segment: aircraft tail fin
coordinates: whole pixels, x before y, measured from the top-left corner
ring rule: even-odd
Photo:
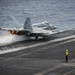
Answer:
[[[24,27],[23,28],[28,30],[31,31],[32,30],[31,21],[29,17],[27,17],[25,23],[24,22]]]

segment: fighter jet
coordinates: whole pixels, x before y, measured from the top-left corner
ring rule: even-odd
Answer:
[[[44,38],[52,34],[58,33],[56,32],[58,31],[54,31],[58,28],[56,26],[50,25],[50,23],[46,21],[40,23],[32,24],[31,26],[31,21],[29,17],[27,17],[23,27],[21,28],[0,28],[0,30],[2,30],[10,32],[10,34],[15,35],[23,35],[31,37],[35,37],[36,40],[38,40],[38,37],[43,37]]]

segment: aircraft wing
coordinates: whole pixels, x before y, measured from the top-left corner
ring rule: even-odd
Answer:
[[[10,32],[10,34],[22,35],[26,34],[26,36],[29,32],[30,33],[29,29],[17,28],[0,28],[0,30],[6,31]]]
[[[15,30],[17,29],[11,28],[0,28],[0,30],[7,31]]]

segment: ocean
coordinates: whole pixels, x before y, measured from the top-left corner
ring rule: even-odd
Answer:
[[[22,27],[25,21],[26,17],[30,17],[31,19],[32,24],[44,21],[48,21],[52,24],[57,26],[59,28],[65,30],[70,30],[75,29],[75,0],[0,0],[0,27],[8,27],[6,28],[10,27],[10,28],[14,27],[18,28],[16,27]]]

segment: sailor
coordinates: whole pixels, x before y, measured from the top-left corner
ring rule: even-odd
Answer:
[[[66,57],[66,62],[68,62],[68,55],[69,53],[67,49],[65,53]]]

